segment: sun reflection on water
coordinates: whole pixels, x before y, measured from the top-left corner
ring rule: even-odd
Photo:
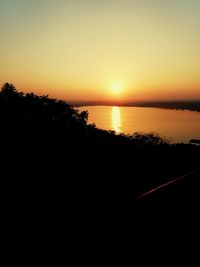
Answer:
[[[120,107],[114,106],[116,107],[112,107],[112,128],[116,133],[120,133],[121,131],[121,118]]]

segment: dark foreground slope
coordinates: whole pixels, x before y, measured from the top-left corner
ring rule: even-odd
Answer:
[[[143,200],[128,204],[130,200],[151,189],[199,167],[200,147],[192,145],[176,144],[169,145],[154,134],[141,134],[137,133],[132,136],[116,135],[112,132],[98,129],[93,125],[87,125],[88,113],[78,111],[62,101],[48,98],[48,96],[38,96],[34,94],[24,94],[19,92],[10,84],[5,84],[0,94],[1,152],[1,185],[6,223],[11,224],[14,219],[16,226],[18,221],[25,227],[30,224],[34,225],[33,232],[39,229],[45,232],[56,232],[60,235],[69,234],[94,240],[111,235],[113,239],[117,236],[141,239],[141,236],[156,235],[171,233],[173,237],[177,236],[193,238],[193,234],[197,238],[199,230],[195,222],[198,211],[197,199],[192,202],[187,202],[197,193],[199,172],[184,181],[154,195]],[[159,220],[161,214],[165,215],[164,220]],[[191,218],[190,227],[185,227]],[[182,228],[178,229],[177,224],[183,224]],[[182,212],[179,217],[177,210]],[[118,229],[116,234],[114,229]]]

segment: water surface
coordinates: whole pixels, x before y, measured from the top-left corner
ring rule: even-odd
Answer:
[[[154,108],[134,107],[121,107],[99,106],[89,106],[85,107],[81,107],[80,110],[88,110],[89,114],[89,123],[95,123],[98,128],[109,130],[113,130],[117,133],[131,134],[135,132],[143,132],[145,133],[154,132],[158,133],[161,137],[170,139],[172,143],[173,142],[181,142],[188,143],[190,139],[200,139],[200,113],[191,111],[183,110],[175,110]]]

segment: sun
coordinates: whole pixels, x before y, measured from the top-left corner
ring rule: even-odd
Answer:
[[[113,93],[117,95],[119,95],[122,91],[122,84],[119,82],[115,82],[111,84],[111,89],[112,93]]]

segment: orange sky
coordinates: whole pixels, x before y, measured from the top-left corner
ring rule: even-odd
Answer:
[[[9,81],[22,91],[33,91],[39,94],[44,94],[68,100],[114,100],[118,98],[122,100],[191,99],[200,99],[200,2],[196,0],[173,0],[166,1],[158,0],[56,0],[0,0],[0,32],[1,36],[0,49],[0,86]],[[114,91],[117,83],[120,89],[117,95]]]

